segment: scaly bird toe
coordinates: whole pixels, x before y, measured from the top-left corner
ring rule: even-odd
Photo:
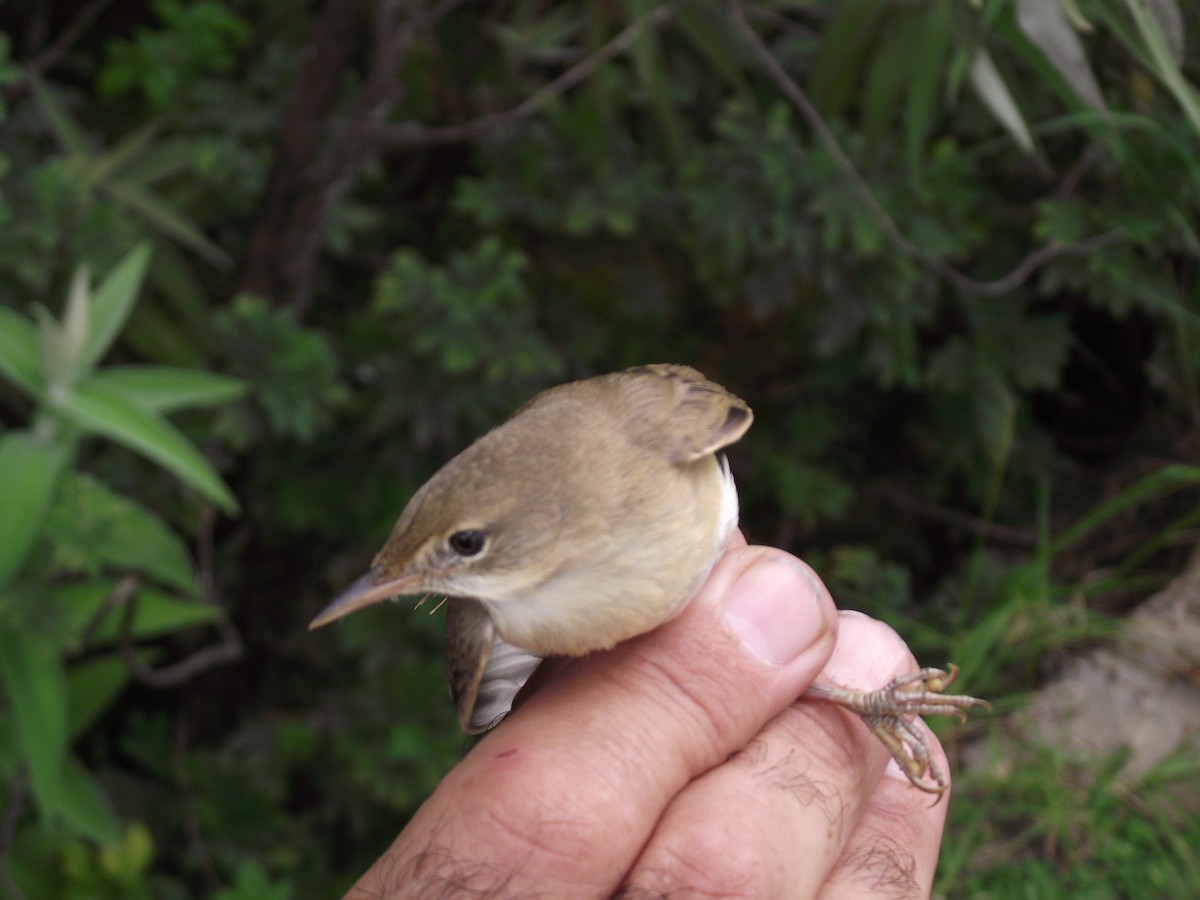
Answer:
[[[943,692],[957,680],[959,668],[951,663],[948,671],[929,667],[899,677],[880,690],[868,691],[821,685],[811,686],[804,696],[837,704],[858,714],[889,751],[915,787],[926,792],[941,795],[948,787],[945,778],[931,752],[925,731],[905,716],[952,715],[965,722],[967,709],[980,707],[990,711],[991,705],[985,700],[963,695],[947,695]]]

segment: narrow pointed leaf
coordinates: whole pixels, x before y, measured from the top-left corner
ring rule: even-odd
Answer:
[[[158,414],[144,410],[128,399],[124,393],[107,384],[91,379],[80,386],[74,393],[59,402],[59,412],[89,432],[107,437],[145,456],[162,466],[227,512],[235,512],[238,507],[235,499],[208,460],[172,425]]]
[[[0,307],[0,373],[29,393],[36,394],[44,388],[46,375],[40,356],[37,331],[34,325],[26,318],[8,309]]]
[[[986,51],[981,49],[977,53],[970,70],[970,76],[973,87],[998,121],[1007,129],[1020,148],[1027,153],[1032,153],[1034,149],[1032,137],[1016,102],[991,58]]]
[[[32,92],[43,115],[56,135],[62,148],[69,153],[85,157],[91,156],[91,150],[81,128],[71,117],[55,92],[38,77],[34,76],[30,78]]]
[[[131,679],[131,670],[120,652],[115,651],[91,656],[73,664],[67,674],[68,718],[69,735],[73,738],[78,738],[97,721],[104,712],[109,709]]]
[[[1163,4],[1161,9],[1157,7],[1153,10],[1139,0],[1125,0],[1140,34],[1148,49],[1155,74],[1170,91],[1184,111],[1194,129],[1200,134],[1200,99],[1195,88],[1185,79],[1180,69],[1171,44],[1160,26],[1171,8],[1170,4]]]
[[[1085,104],[1102,113],[1107,111],[1101,91],[1086,55],[1083,45],[1060,3],[1041,0],[1017,0],[1016,20],[1020,28],[1062,76]]]
[[[93,773],[72,753],[67,753],[62,771],[63,792],[60,811],[68,824],[76,831],[102,845],[111,845],[120,839],[121,824],[104,789]]]
[[[108,350],[125,323],[137,298],[150,259],[150,245],[143,242],[124,257],[96,289],[92,298],[87,343],[82,361],[84,371],[92,368]]]
[[[22,431],[11,431],[0,436],[0,586],[6,584],[21,568],[39,532],[42,521],[66,461],[66,451],[60,446],[49,445]]]
[[[107,367],[93,376],[94,382],[110,386],[125,394],[129,400],[147,411],[165,413],[180,409],[220,405],[242,396],[248,387],[244,382],[231,377],[197,370],[159,366]]]
[[[128,179],[112,179],[104,185],[105,190],[117,200],[142,216],[152,225],[179,243],[187,247],[218,268],[225,269],[231,265],[230,258],[223,249],[213,242],[180,211],[175,206],[142,185]]]
[[[28,768],[33,792],[43,812],[53,814],[60,811],[63,797],[63,769],[67,748],[68,725],[66,681],[59,653],[54,646],[11,631],[0,629],[0,676],[13,718],[20,753]]]

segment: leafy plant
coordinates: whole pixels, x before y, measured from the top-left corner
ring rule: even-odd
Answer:
[[[93,291],[85,269],[76,273],[60,319],[37,306],[32,320],[0,307],[0,373],[34,401],[28,426],[0,432],[0,634],[0,675],[5,703],[0,708],[0,772],[12,787],[9,804],[19,804],[19,785],[26,783],[41,815],[39,829],[84,837],[110,848],[93,862],[81,844],[66,842],[61,860],[73,879],[111,878],[127,886],[139,878],[149,859],[150,837],[135,829],[124,836],[101,784],[71,747],[117,699],[132,675],[127,661],[133,642],[216,621],[223,615],[216,607],[200,602],[194,569],[182,542],[154,512],[80,470],[82,447],[98,437],[129,449],[160,466],[219,508],[236,512],[237,502],[211,464],[163,414],[182,408],[222,404],[243,390],[235,380],[205,373],[152,366],[99,366],[131,312],[150,258],[147,246],[133,250]]]

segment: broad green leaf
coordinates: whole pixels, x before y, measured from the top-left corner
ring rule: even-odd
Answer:
[[[0,436],[0,585],[6,584],[19,571],[40,531],[42,521],[67,457],[67,450],[60,445],[47,444],[25,431],[10,431]]]
[[[12,710],[20,752],[28,767],[33,792],[44,814],[52,814],[60,810],[63,798],[63,771],[67,748],[67,696],[65,676],[57,648],[25,634],[19,634],[0,627],[0,676]]]
[[[213,242],[180,211],[175,206],[137,182],[126,179],[114,179],[104,184],[104,189],[116,199],[144,217],[150,224],[199,255],[219,269],[227,269],[231,264],[231,259],[223,249]]]
[[[226,511],[232,513],[238,509],[237,502],[208,460],[172,425],[158,414],[144,410],[129,400],[124,393],[107,384],[90,379],[68,396],[59,401],[57,408],[60,413],[87,431],[107,437],[155,461]]]
[[[120,839],[121,824],[106,793],[94,774],[72,753],[67,753],[62,772],[63,795],[60,811],[67,822],[75,831],[101,844],[112,844]]]
[[[124,393],[129,401],[147,411],[164,413],[186,408],[220,405],[235,399],[245,393],[247,385],[238,379],[197,370],[156,366],[107,367],[93,376],[93,382],[114,387]]]
[[[129,667],[119,652],[114,651],[89,657],[72,665],[67,672],[68,724],[68,734],[73,741],[88,730],[112,704],[132,678]]]
[[[996,118],[1009,132],[1020,148],[1027,153],[1032,153],[1034,149],[1032,137],[1018,106],[989,54],[982,47],[977,53],[970,69],[970,77],[973,87]]]
[[[1084,103],[1103,114],[1106,108],[1100,88],[1088,60],[1083,46],[1061,3],[1042,0],[1016,0],[1016,19],[1020,28],[1054,66]]]
[[[35,395],[45,386],[46,375],[40,356],[37,330],[30,320],[6,308],[0,307],[0,372],[24,390]]]
[[[110,489],[96,478],[72,472],[64,480],[55,496],[46,519],[47,527],[55,540],[50,550],[53,567],[88,574],[138,572],[184,593],[194,595],[198,589],[190,557],[182,540],[147,509]]]
[[[143,587],[136,595],[137,607],[130,631],[132,637],[137,640],[147,640],[179,632],[186,629],[215,622],[222,617],[222,610],[214,605],[196,600],[182,599],[163,592]],[[97,645],[117,641],[122,617],[120,611],[113,611],[95,631],[94,641]]]
[[[137,298],[150,259],[150,245],[143,242],[124,257],[106,278],[97,287],[92,297],[86,348],[82,360],[82,372],[93,368],[107,351],[124,325]]]

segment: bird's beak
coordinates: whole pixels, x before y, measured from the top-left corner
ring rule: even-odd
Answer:
[[[309,625],[309,630],[314,630],[370,605],[395,596],[419,592],[421,578],[419,574],[405,573],[397,577],[390,577],[382,571],[382,566],[374,566],[345,589],[316,616]]]

